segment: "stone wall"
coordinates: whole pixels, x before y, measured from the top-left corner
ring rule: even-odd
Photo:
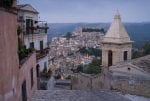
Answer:
[[[96,90],[105,89],[109,89],[109,83],[108,79],[105,78],[107,78],[104,74],[92,75],[80,73],[78,74],[74,74],[72,77],[72,81],[71,79],[72,83],[72,89],[78,90],[82,89],[80,90]]]
[[[115,77],[109,74],[105,74],[93,75],[95,76],[80,73],[78,74],[74,74],[72,77],[72,89],[75,90],[99,90],[103,89],[114,90],[119,92],[128,93],[130,94],[143,96],[150,97],[150,77],[149,79],[147,78],[138,78],[136,77],[130,78],[126,76],[127,77],[123,77],[119,76]]]
[[[130,94],[143,96],[150,97],[150,77],[149,79],[145,78],[130,78],[118,76],[119,77],[112,77],[110,85],[111,86],[111,90],[115,90],[120,91],[125,93],[129,93]]]
[[[25,80],[26,82],[27,97],[27,101],[31,101],[30,100],[34,92],[37,88],[37,76],[36,71],[37,73],[36,68],[36,53],[33,53],[29,55],[27,61],[20,67],[19,72],[19,76],[18,89],[18,93],[17,91],[18,95],[18,101],[22,101],[22,84]],[[33,78],[34,82],[32,87],[31,85],[31,70],[33,67]]]
[[[15,14],[10,11],[5,11],[5,9],[0,7],[0,101],[16,101],[15,99],[16,97],[17,81],[19,65],[18,58],[17,49],[18,51],[17,44],[17,32],[16,28],[17,24],[17,18]]]

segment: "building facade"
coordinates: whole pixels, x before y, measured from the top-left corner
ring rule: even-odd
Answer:
[[[48,53],[47,36],[47,32],[48,28],[46,22],[42,21],[39,21],[38,14],[39,14],[37,10],[32,7],[31,5],[27,4],[23,5],[18,5],[18,20],[20,23],[20,25],[23,31],[23,42],[26,47],[27,48],[31,48],[36,50],[37,58],[37,67],[38,67],[40,72],[42,72],[44,70],[48,70]]]
[[[6,2],[6,0],[1,0],[0,3],[0,21],[1,19],[0,28],[0,101],[30,101],[31,97],[36,89],[37,89],[37,81],[36,62],[36,56],[35,52],[31,52],[30,54],[26,54],[26,56],[21,59],[19,58],[21,54],[18,54],[19,50],[18,48],[19,48],[18,44],[19,44],[17,32],[17,15],[16,0],[9,0],[9,2]]]

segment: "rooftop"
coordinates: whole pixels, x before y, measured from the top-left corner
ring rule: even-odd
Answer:
[[[134,59],[130,62],[121,62],[115,65],[110,67],[110,71],[112,71],[113,75],[116,75],[129,77],[131,76],[137,78],[142,78],[143,80],[145,79],[150,80],[150,55],[148,55],[143,57],[135,59]]]
[[[21,5],[17,5],[17,8],[20,10],[27,11],[28,12],[32,12],[38,14],[39,13],[34,7],[29,4],[23,4]]]

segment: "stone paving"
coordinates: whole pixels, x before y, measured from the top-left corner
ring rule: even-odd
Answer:
[[[47,89],[49,90],[53,90],[54,89],[54,85],[55,83],[53,75],[52,75],[49,81],[48,80]]]
[[[33,96],[31,101],[132,101],[124,97],[123,96],[113,92],[107,91],[89,91],[73,90],[49,90],[41,91],[43,90],[39,90],[35,92],[34,96]]]

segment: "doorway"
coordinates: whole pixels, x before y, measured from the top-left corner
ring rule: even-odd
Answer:
[[[112,66],[113,60],[113,54],[111,50],[109,50],[108,53],[108,67],[111,66]]]
[[[22,84],[22,101],[27,101],[27,96],[26,85],[26,81],[24,79],[24,82]]]

